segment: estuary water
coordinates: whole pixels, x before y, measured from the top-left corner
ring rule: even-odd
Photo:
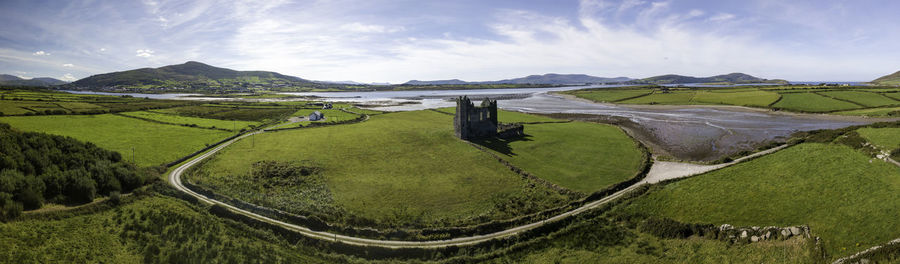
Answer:
[[[370,109],[386,111],[407,111],[456,106],[453,98],[465,95],[477,101],[486,97],[498,100],[498,106],[502,109],[529,113],[550,114],[558,113],[579,115],[578,119],[608,121],[612,118],[634,136],[652,148],[654,153],[670,156],[681,160],[710,161],[745,150],[751,150],[768,142],[786,139],[794,132],[821,129],[831,129],[874,122],[878,120],[822,115],[784,113],[737,107],[683,106],[646,106],[597,103],[551,94],[556,91],[615,86],[577,86],[569,87],[506,89],[359,92],[329,92],[285,93],[300,96],[314,96],[326,101],[342,101],[368,105]],[[136,94],[131,96],[166,99],[204,100],[200,98],[168,94],[164,95]]]
[[[530,113],[551,114],[556,113],[589,115],[618,118],[616,123],[624,127],[634,136],[652,148],[655,153],[673,157],[680,160],[701,161],[712,161],[745,150],[751,150],[767,143],[786,139],[795,132],[822,129],[831,129],[874,122],[870,119],[839,117],[820,115],[785,113],[737,107],[683,106],[645,106],[596,103],[556,95],[551,92],[588,88],[584,87],[556,87],[551,88],[424,91],[356,92],[328,93],[289,93],[302,96],[317,96],[329,101],[349,101],[373,105],[371,109],[387,111],[406,111],[455,106],[454,98],[465,95],[476,100],[486,97],[498,100],[498,105],[501,109]],[[594,120],[609,122],[608,118],[599,118]],[[590,116],[580,116],[579,119],[590,120]],[[377,104],[394,104],[378,108]],[[591,86],[594,88],[615,86]],[[395,105],[401,101],[406,104]]]

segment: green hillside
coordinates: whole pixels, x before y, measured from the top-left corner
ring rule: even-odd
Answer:
[[[882,85],[900,85],[900,71],[899,71],[892,74],[884,76],[881,77],[872,81],[872,83]]]

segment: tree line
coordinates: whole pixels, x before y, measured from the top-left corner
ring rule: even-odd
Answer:
[[[149,180],[156,178],[156,172],[151,169],[141,169],[122,159],[121,154],[100,148],[91,143],[79,141],[73,138],[32,132],[22,132],[12,128],[8,124],[0,123],[0,220],[8,220],[16,217],[24,210],[38,209],[46,202],[65,204],[75,204],[91,202],[95,197],[130,191],[145,184]]]

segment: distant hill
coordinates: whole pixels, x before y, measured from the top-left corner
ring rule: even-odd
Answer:
[[[57,85],[66,84],[67,82],[53,78],[47,77],[43,77],[28,79],[24,79],[16,76],[4,74],[0,74],[0,85],[5,85],[28,86],[36,86],[45,87]]]
[[[883,76],[872,81],[872,83],[882,85],[900,85],[900,71],[885,76]]]
[[[613,83],[624,82],[632,80],[631,78],[623,77],[608,78],[604,77],[598,77],[582,74],[554,74],[537,75],[531,75],[526,77],[497,81],[497,83],[528,84],[586,84],[609,83]]]
[[[638,80],[640,82],[655,84],[678,84],[701,83],[733,83],[737,84],[748,83],[788,83],[784,80],[774,79],[765,79],[756,77],[742,73],[731,73],[729,74],[712,76],[710,77],[696,77],[670,74],[652,77]]]
[[[200,90],[245,90],[255,87],[267,88],[296,86],[298,85],[313,84],[313,82],[300,78],[267,71],[239,71],[211,66],[200,62],[189,61],[183,64],[173,65],[156,68],[148,68],[94,75],[71,83],[68,87],[78,89],[91,89],[116,87],[126,89],[151,89],[162,90],[177,89]]]
[[[582,74],[552,74],[532,75],[525,77],[495,81],[475,82],[468,82],[456,79],[446,80],[425,81],[413,80],[403,83],[406,85],[454,85],[477,84],[544,84],[555,85],[578,84],[616,83],[620,82],[624,82],[632,80],[631,78],[623,77],[610,78],[598,77]]]
[[[457,79],[452,79],[448,80],[439,80],[427,81],[411,80],[403,84],[410,85],[454,85],[471,84],[475,84],[478,82],[468,82]]]

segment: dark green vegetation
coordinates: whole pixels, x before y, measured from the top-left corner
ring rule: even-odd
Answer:
[[[808,224],[813,235],[823,237],[826,252],[833,257],[845,256],[878,244],[900,237],[900,224],[896,220],[896,213],[900,208],[900,202],[895,197],[900,188],[900,169],[891,164],[877,160],[872,161],[871,157],[846,145],[835,143],[804,143],[751,161],[709,173],[660,186],[643,197],[636,200],[627,211],[646,217],[665,217],[688,223],[732,224],[738,226],[786,226]],[[828,140],[835,137],[826,133],[816,137]],[[838,136],[837,141],[847,143],[846,136]]]
[[[880,85],[900,85],[900,71],[885,76],[883,76],[872,81],[872,83]]]
[[[244,201],[305,215],[315,215],[329,222],[380,227],[441,227],[483,223],[491,220],[506,219],[561,205],[571,199],[541,185],[531,182],[512,172],[487,154],[455,138],[452,129],[452,116],[431,111],[417,111],[376,115],[365,122],[354,124],[265,133],[238,142],[218,154],[187,178],[191,181]],[[315,167],[317,172],[311,176],[296,178],[297,182],[289,184],[280,182],[277,178],[254,177],[254,163],[274,161],[297,167]],[[315,184],[299,184],[308,180]]]
[[[882,117],[900,116],[898,90],[890,87],[846,87],[824,86],[798,86],[689,87],[672,87],[644,86],[613,88],[598,88],[568,91],[563,93],[598,102],[605,102],[625,104],[701,105],[730,105],[755,107],[798,112],[825,113]]]
[[[785,84],[788,82],[784,80],[772,80],[764,79],[741,73],[731,73],[729,74],[719,75],[708,77],[696,77],[677,75],[672,74],[668,75],[664,75],[641,79],[634,82],[656,84],[684,84],[707,83],[734,84],[759,83],[776,83]]]
[[[10,75],[4,74],[0,74],[0,85],[17,86],[35,86],[44,87],[65,84],[67,82],[56,79],[55,78],[43,77],[28,79],[24,79],[17,76]]]
[[[22,210],[32,210],[40,208],[45,202],[61,204],[75,204],[91,202],[98,195],[106,196],[112,193],[128,192],[143,185],[146,181],[157,178],[157,174],[147,170],[139,170],[132,164],[125,162],[119,153],[102,149],[90,143],[84,143],[72,138],[45,134],[19,131],[6,124],[0,123],[0,220],[4,221],[17,217]]]
[[[209,209],[153,192],[143,192],[123,199],[123,204],[118,206],[110,203],[98,204],[92,211],[69,213],[60,213],[39,217],[33,217],[9,223],[0,223],[0,257],[0,262],[11,263],[194,263],[329,263],[353,261],[349,258],[323,253],[313,247],[292,243],[267,229],[256,229],[241,223],[216,216]]]
[[[588,194],[634,177],[642,168],[644,155],[637,144],[617,127],[609,125],[579,122],[561,123],[531,124],[525,127],[526,137],[510,139],[498,139],[476,140],[475,142],[487,147],[505,159],[538,177],[566,188]]]

